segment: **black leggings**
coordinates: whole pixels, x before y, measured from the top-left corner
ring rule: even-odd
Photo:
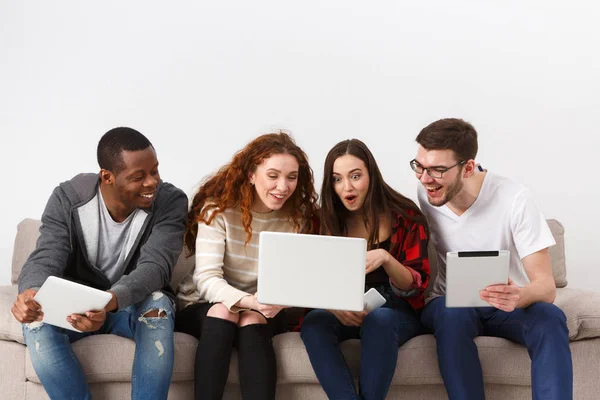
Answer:
[[[272,343],[272,335],[284,332],[283,325],[283,310],[275,318],[267,319],[267,324],[255,324],[239,327],[231,321],[207,316],[208,311],[213,304],[207,303],[197,303],[189,306],[177,313],[175,326],[177,331],[185,332],[199,339],[195,362],[195,399],[222,400],[224,389],[228,377],[231,354],[233,346],[237,347],[240,385],[243,400],[263,400],[274,399],[277,377],[276,361]]]

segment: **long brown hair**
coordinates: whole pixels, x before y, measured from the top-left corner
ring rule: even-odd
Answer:
[[[189,251],[189,257],[195,253],[195,243],[198,230],[197,222],[211,223],[215,216],[229,208],[240,207],[242,215],[241,219],[243,227],[247,234],[246,244],[250,241],[252,236],[252,215],[250,209],[253,203],[254,197],[253,189],[248,178],[264,160],[276,154],[291,154],[299,163],[298,182],[295,190],[284,206],[289,215],[290,219],[297,231],[309,232],[313,230],[314,217],[316,213],[317,196],[314,189],[314,181],[313,172],[308,162],[308,158],[302,149],[298,146],[290,135],[281,132],[262,135],[255,139],[234,155],[232,161],[220,168],[220,170],[205,181],[194,196],[187,220],[187,229],[185,235],[185,243]],[[215,210],[208,215],[208,209],[203,207],[208,203],[215,206]]]
[[[363,142],[357,139],[351,139],[339,142],[328,153],[325,160],[323,182],[321,190],[320,233],[324,235],[339,236],[347,236],[346,220],[349,212],[333,189],[333,169],[335,160],[344,155],[351,155],[363,161],[368,171],[369,179],[369,188],[362,207],[364,222],[369,233],[368,248],[372,248],[379,242],[379,216],[383,213],[389,216],[392,211],[400,215],[407,220],[421,223],[428,232],[427,222],[421,211],[414,202],[393,189],[384,181],[377,164],[371,152]]]

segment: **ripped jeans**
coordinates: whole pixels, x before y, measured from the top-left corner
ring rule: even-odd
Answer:
[[[174,359],[173,333],[174,329],[174,305],[172,300],[161,292],[155,292],[143,301],[112,313],[107,313],[106,321],[97,332],[81,333],[38,322],[22,325],[25,342],[28,347],[33,366],[40,380],[51,399],[90,399],[91,396],[84,371],[70,344],[91,335],[102,334],[113,334],[135,340],[136,346],[132,370],[131,399],[166,399],[171,379]],[[158,310],[158,317],[144,317],[151,310]]]

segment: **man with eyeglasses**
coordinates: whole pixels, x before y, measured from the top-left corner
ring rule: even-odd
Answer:
[[[429,222],[431,235],[438,257],[438,273],[430,296],[422,314],[422,322],[436,337],[439,368],[450,399],[484,399],[483,375],[474,338],[485,335],[504,338],[525,345],[533,362],[531,371],[533,399],[572,399],[572,363],[565,314],[553,304],[555,296],[555,286],[548,250],[555,242],[545,219],[526,188],[508,179],[481,169],[474,161],[478,150],[477,133],[472,125],[460,119],[442,119],[427,126],[417,135],[418,150],[416,158],[409,163],[420,182],[418,193],[419,203]],[[447,251],[486,250],[510,250],[509,284],[491,286],[480,292],[480,297],[492,307],[472,308],[446,308],[445,303],[445,260]]]

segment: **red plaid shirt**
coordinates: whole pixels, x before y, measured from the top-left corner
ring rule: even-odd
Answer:
[[[394,221],[390,238],[390,254],[410,271],[413,277],[413,282],[411,290],[403,290],[398,288],[389,280],[397,295],[404,298],[415,310],[421,310],[424,306],[424,293],[429,282],[430,274],[430,267],[428,257],[428,240],[425,228],[421,223],[407,220],[400,215],[393,213]],[[407,210],[407,213],[412,216],[417,213],[413,210]]]
[[[390,284],[398,296],[403,298],[416,310],[421,310],[424,306],[424,293],[429,282],[430,274],[430,267],[428,257],[428,239],[423,225],[416,222],[405,220],[403,216],[395,213],[393,215],[394,220],[390,240],[390,254],[409,270],[413,277],[413,284],[411,289],[407,290],[396,288],[390,279]],[[294,320],[290,326],[294,326],[291,331],[299,331],[302,323],[303,317],[300,318],[296,324]],[[412,216],[416,214],[414,210],[407,210],[407,213]],[[311,309],[305,309],[304,314],[308,313]]]

